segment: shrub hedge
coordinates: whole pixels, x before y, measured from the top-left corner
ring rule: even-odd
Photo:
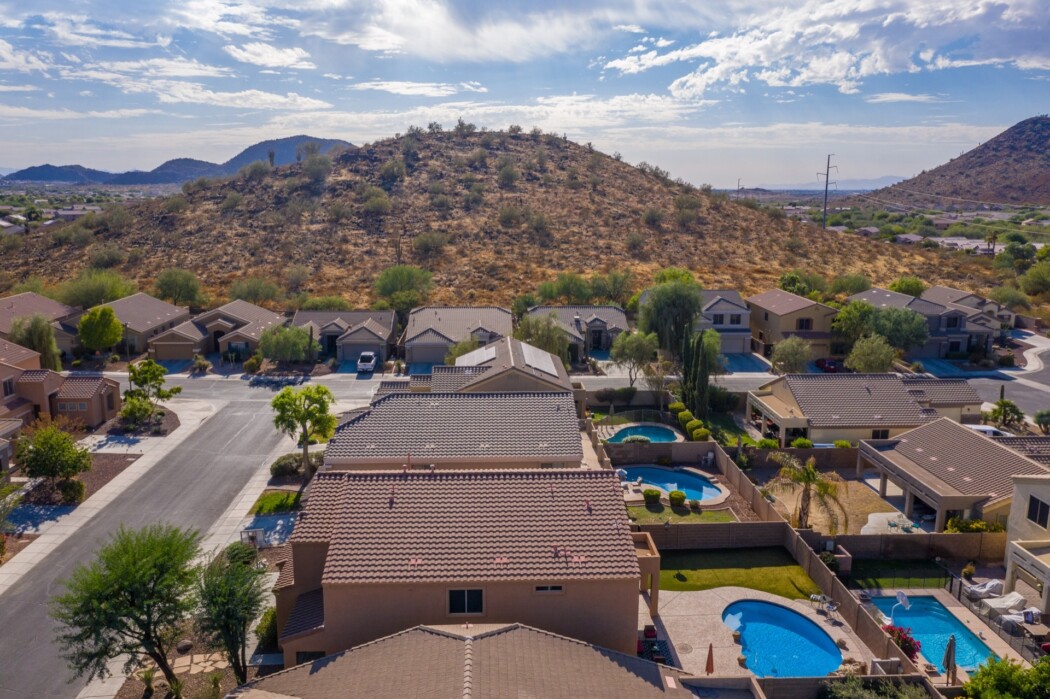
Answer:
[[[643,492],[643,497],[646,505],[654,505],[659,503],[661,495],[660,491],[656,489],[645,489]]]
[[[677,490],[669,492],[669,502],[672,507],[682,507],[685,503],[686,499],[686,495],[683,491]]]

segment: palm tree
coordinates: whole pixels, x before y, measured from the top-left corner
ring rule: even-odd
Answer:
[[[997,230],[992,230],[986,233],[985,240],[988,244],[988,250],[993,252],[999,236],[999,235]]]
[[[843,503],[839,498],[839,487],[847,488],[847,482],[835,472],[823,473],[817,469],[815,460],[812,456],[803,464],[796,456],[783,452],[775,452],[769,456],[782,467],[768,486],[774,489],[784,489],[794,491],[797,487],[802,490],[797,510],[795,514],[798,528],[808,528],[811,505],[814,500],[819,508],[826,513],[831,534],[835,534],[838,528],[840,517],[843,524],[848,526],[848,514]]]

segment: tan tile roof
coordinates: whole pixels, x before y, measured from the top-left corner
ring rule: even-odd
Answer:
[[[921,297],[926,300],[943,305],[958,303],[961,299],[972,296],[978,296],[971,292],[943,286],[935,285],[923,291]]]
[[[321,472],[315,477],[305,510],[300,515],[290,542],[330,542],[322,580],[322,584],[561,579],[632,579],[640,575],[618,480],[612,471],[543,470],[539,471],[495,471]]]
[[[949,311],[946,306],[927,299],[919,298],[881,288],[875,287],[849,297],[847,301],[863,301],[877,308],[894,308],[912,310],[926,316],[939,316]]]
[[[980,405],[983,401],[972,386],[964,379],[943,379],[919,377],[902,377],[902,382],[909,394],[922,403],[927,403],[933,407],[953,405]]]
[[[41,355],[35,351],[30,349],[4,340],[0,340],[0,362],[14,365]]]
[[[618,306],[610,305],[567,305],[563,306],[536,306],[528,310],[528,315],[542,319],[554,314],[557,324],[576,338],[582,340],[587,328],[588,321],[595,318],[603,321],[610,330],[614,329],[627,330],[629,326],[624,310]]]
[[[991,437],[995,441],[1030,459],[1046,466],[1050,466],[1050,436],[1029,436],[1024,437]]]
[[[392,380],[382,380],[374,393],[374,397],[378,397],[393,393],[402,393],[409,392],[411,384],[409,379],[396,379]]]
[[[40,314],[52,321],[68,317],[76,313],[77,309],[58,302],[34,292],[25,292],[0,299],[0,334],[7,335],[10,331],[12,321],[17,318]]]
[[[598,697],[605,699],[646,699],[660,697],[693,697],[692,693],[681,686],[681,679],[690,675],[682,671],[521,624],[460,627],[416,627],[337,654],[261,678],[236,691],[249,699],[253,689],[306,699],[342,699],[353,696],[387,699],[410,697],[470,698],[571,699]]]
[[[378,398],[367,411],[341,426],[326,447],[325,463],[403,463],[409,453],[419,463],[438,463],[451,460],[532,460],[544,462],[580,460],[583,456],[572,393],[566,392],[538,393],[393,393]]]
[[[513,332],[512,312],[506,308],[486,306],[478,307],[425,307],[413,309],[409,316],[403,342],[416,342],[424,339],[424,335],[429,330],[453,342],[464,340],[479,328],[504,336],[509,336]],[[431,332],[426,338],[437,339]]]
[[[801,374],[785,376],[776,380],[785,382],[812,427],[898,427],[917,426],[925,423],[937,416],[925,408],[910,394],[899,376],[892,374]]]
[[[17,382],[20,383],[36,383],[46,381],[53,372],[47,369],[26,370],[18,377]]]
[[[104,304],[112,308],[120,323],[126,323],[131,330],[139,333],[146,332],[180,318],[185,318],[188,312],[185,307],[179,307],[141,292],[133,295]]]
[[[290,614],[281,634],[281,641],[324,628],[324,604],[323,593],[321,589],[302,593],[297,596]]]
[[[456,368],[485,369],[489,371],[466,374],[464,382],[450,390],[462,390],[475,384],[490,380],[502,372],[516,370],[547,384],[546,390],[557,390],[572,391],[572,385],[563,363],[557,356],[511,337],[505,337],[456,359]],[[436,384],[433,390],[438,390]]]
[[[746,302],[751,306],[755,306],[779,315],[791,313],[812,307],[817,306],[822,310],[834,313],[835,309],[807,298],[802,297],[779,289],[773,289],[747,298]]]
[[[84,400],[92,398],[98,394],[106,385],[106,381],[103,377],[81,376],[70,376],[65,379],[58,393],[57,398],[61,400]]]
[[[389,310],[355,310],[353,311],[296,311],[292,320],[292,326],[301,327],[311,323],[319,330],[328,324],[335,322],[337,327],[341,327],[341,333],[357,330],[363,328],[383,339],[391,339],[396,329],[395,311]]]

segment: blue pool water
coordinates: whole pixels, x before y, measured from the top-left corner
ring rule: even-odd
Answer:
[[[619,430],[610,437],[608,441],[611,443],[621,443],[626,437],[633,436],[643,436],[649,438],[650,442],[656,443],[660,442],[664,443],[676,441],[677,435],[675,431],[669,428],[657,425],[634,425],[636,426],[626,427]]]
[[[944,673],[942,663],[949,636],[954,634],[956,638],[956,662],[958,667],[968,671],[974,670],[989,658],[995,656],[985,644],[965,625],[932,596],[910,596],[911,609],[905,610],[899,606],[893,614],[893,623],[897,626],[911,629],[912,636],[920,642],[922,656]],[[890,617],[893,608],[897,601],[895,597],[872,597],[872,602],[886,617]]]
[[[842,661],[842,654],[830,636],[811,620],[793,610],[773,603],[751,600],[743,600],[731,604],[723,611],[722,619],[728,628],[741,631],[741,653],[747,658],[746,667],[758,677],[815,677],[824,676],[838,668]]]
[[[632,482],[641,477],[644,485],[649,485],[669,491],[678,490],[685,492],[687,500],[697,500],[701,501],[719,496],[722,492],[705,477],[685,471],[676,471],[656,466],[634,466],[623,469],[627,472],[626,480]]]

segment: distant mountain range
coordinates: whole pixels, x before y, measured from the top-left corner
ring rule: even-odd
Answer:
[[[319,143],[321,152],[327,152],[333,148],[353,148],[351,143],[336,139],[324,139],[303,135],[265,141],[250,146],[225,163],[219,164],[188,158],[180,158],[167,161],[151,171],[132,171],[116,173],[93,169],[78,165],[57,166],[48,164],[21,169],[1,171],[3,181],[123,185],[176,184],[203,177],[212,177],[232,175],[251,162],[268,160],[270,151],[274,150],[274,164],[280,166],[296,162],[296,156],[305,142]]]
[[[904,177],[890,175],[868,179],[857,179],[833,180],[832,188],[838,190],[856,190],[865,191],[877,189],[895,184],[904,180]],[[793,191],[804,190],[824,190],[824,184],[821,180],[797,184],[758,185],[760,189]]]

